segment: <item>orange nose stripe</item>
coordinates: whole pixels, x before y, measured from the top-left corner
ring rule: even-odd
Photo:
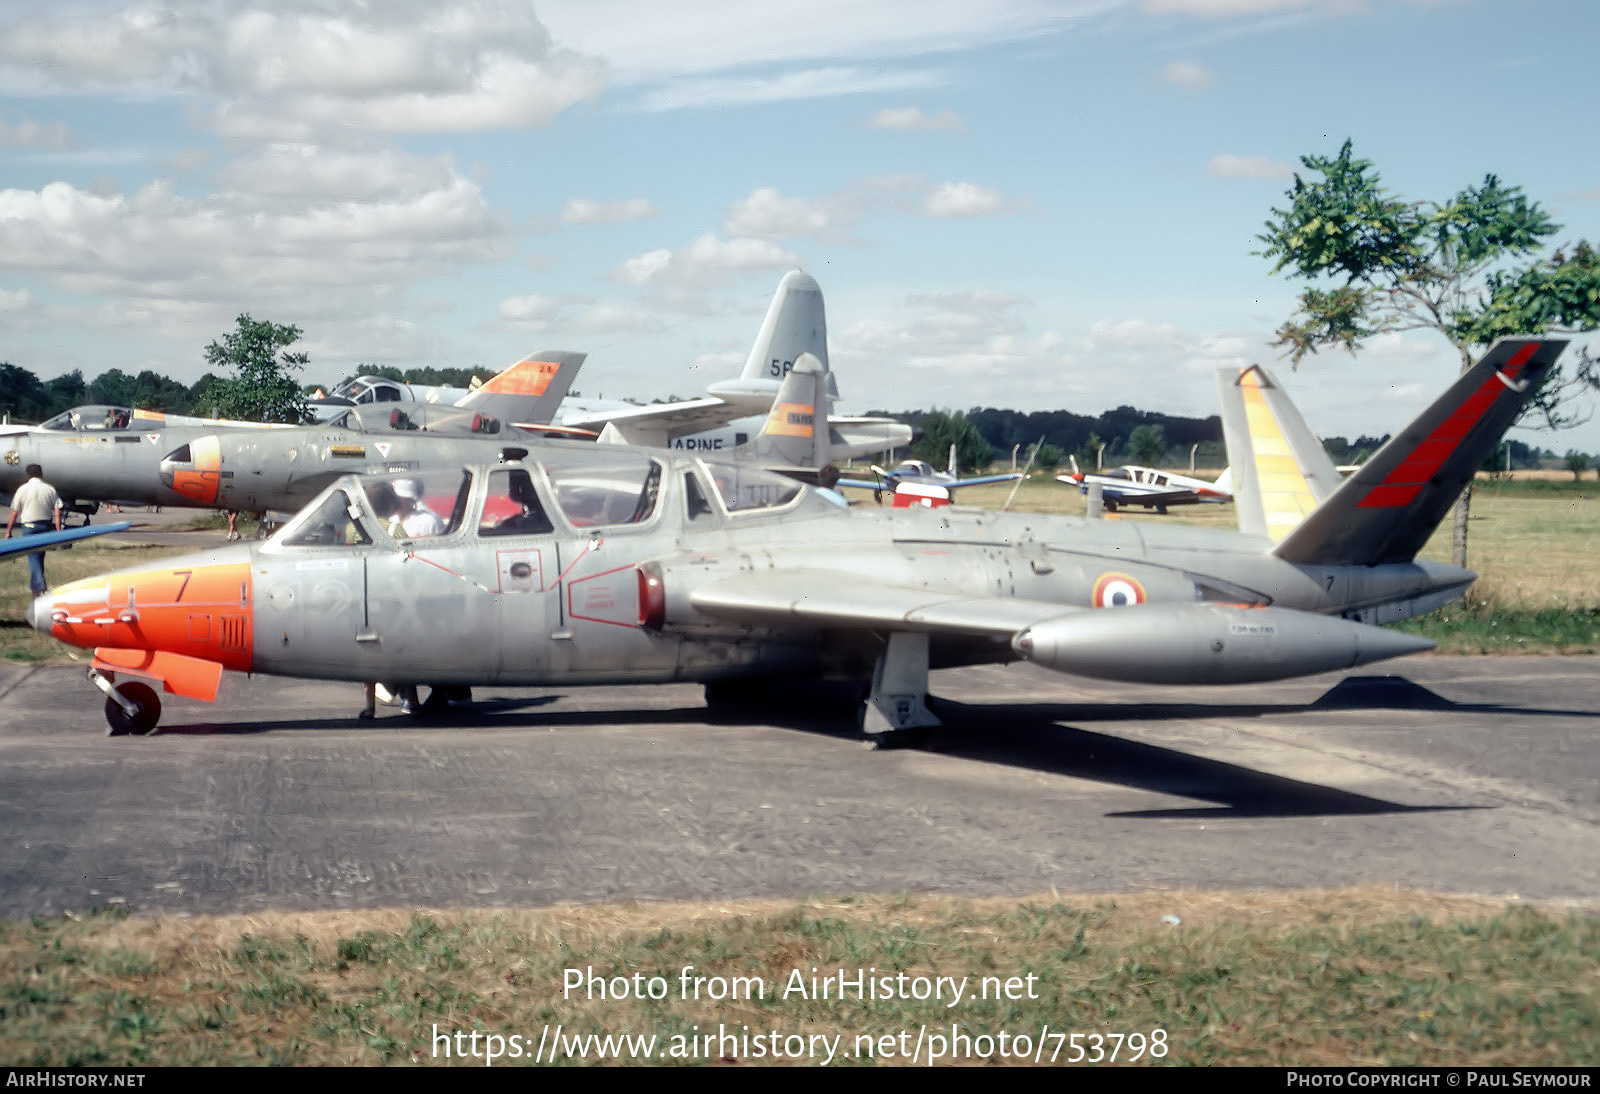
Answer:
[[[244,562],[190,568],[130,572],[67,587],[56,593],[52,634],[61,641],[87,648],[107,648],[164,652],[211,661],[237,671],[249,671],[252,663],[253,610],[250,565]]]

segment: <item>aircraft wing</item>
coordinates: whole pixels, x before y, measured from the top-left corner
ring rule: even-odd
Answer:
[[[858,480],[841,478],[836,483],[836,487],[848,487],[887,492],[892,489],[892,485],[880,480]]]
[[[941,484],[951,488],[961,487],[1017,480],[1023,477],[1022,473],[1017,472],[992,475],[972,477]]]
[[[869,578],[847,577],[837,572],[788,570],[743,573],[699,587],[690,596],[691,605],[705,614],[732,621],[776,625],[814,624],[818,627],[885,628],[978,637],[1009,638],[1030,626],[1082,610],[1058,603],[980,596],[956,596],[927,590],[887,585]]]
[[[749,411],[718,398],[706,398],[675,403],[658,404],[564,416],[562,425],[598,431],[611,424],[626,443],[665,448],[676,437],[717,428],[746,415]]]
[[[30,535],[0,540],[0,557],[18,554],[30,553],[105,534],[125,531],[131,528],[131,522],[124,521],[100,526],[88,526],[42,534]]]
[[[1015,480],[1023,477],[1021,473],[1007,473],[958,480],[954,482],[931,483],[947,489]],[[866,480],[840,479],[835,485],[889,492],[893,487],[893,478],[889,480]]]

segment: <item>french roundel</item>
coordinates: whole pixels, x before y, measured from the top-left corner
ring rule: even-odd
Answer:
[[[1146,599],[1145,588],[1134,578],[1124,574],[1112,572],[1102,575],[1096,582],[1093,593],[1093,606],[1101,608],[1128,606],[1144,603]]]

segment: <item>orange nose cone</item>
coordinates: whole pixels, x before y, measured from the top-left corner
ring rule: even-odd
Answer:
[[[74,583],[34,602],[29,615],[31,625],[63,642],[84,648],[141,650],[170,653],[214,662],[229,669],[249,671],[252,659],[253,610],[249,562],[235,562],[181,568],[128,571]]]
[[[203,504],[216,503],[221,483],[221,469],[220,440],[215,436],[208,436],[192,442],[190,448],[193,464],[192,468],[175,469],[170,485],[173,490]]]

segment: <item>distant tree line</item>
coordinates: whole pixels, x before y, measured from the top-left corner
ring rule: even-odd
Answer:
[[[14,422],[38,423],[74,406],[89,404],[109,404],[204,417],[224,412],[219,385],[225,378],[210,371],[188,386],[146,369],[133,376],[119,369],[110,369],[87,381],[78,369],[44,382],[26,368],[0,362],[0,412]],[[362,365],[345,380],[358,375],[380,376],[405,382],[467,388],[475,369],[428,367],[404,370],[388,366]],[[300,389],[308,394],[320,387],[325,393],[337,385],[306,384]]]
[[[960,414],[943,411],[871,411],[909,424],[920,433],[914,453],[943,469],[951,443],[957,445],[959,466],[965,471],[979,470],[998,460],[1008,465],[1015,448],[1019,467],[1027,461],[1036,444],[1041,447],[1033,466],[1047,471],[1074,457],[1085,470],[1093,470],[1098,458],[1106,469],[1127,463],[1181,470],[1189,467],[1192,447],[1196,468],[1219,469],[1227,464],[1219,416],[1193,418],[1140,410],[1126,405],[1092,416],[1063,411],[1025,412],[992,408],[974,408]],[[1496,470],[1510,469],[1531,469],[1557,457],[1554,452],[1507,438],[1486,461],[1485,469]],[[1324,446],[1335,465],[1362,464],[1389,439],[1385,436],[1325,437]]]

